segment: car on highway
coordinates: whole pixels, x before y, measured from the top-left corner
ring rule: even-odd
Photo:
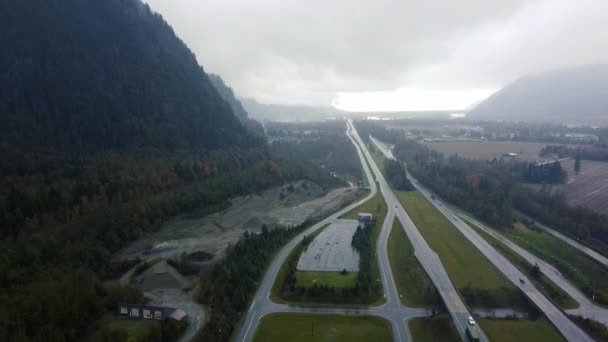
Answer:
[[[472,316],[470,316],[469,315],[468,320],[469,325],[473,326],[476,325],[476,324]]]

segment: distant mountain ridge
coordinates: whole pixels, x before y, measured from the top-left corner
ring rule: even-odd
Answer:
[[[608,64],[597,64],[551,71],[532,76],[523,77],[495,93],[468,112],[467,118],[489,120],[549,121],[574,124],[578,123],[602,125],[608,124]]]
[[[236,97],[234,93],[233,89],[226,85],[223,79],[218,75],[210,73],[208,75],[209,79],[220,95],[231,107],[232,111],[241,122],[246,122],[248,118],[248,114],[241,103]]]
[[[45,147],[62,151],[82,150],[135,149],[146,148],[164,150],[193,149],[214,149],[237,145],[249,146],[258,142],[247,134],[247,129],[239,122],[228,103],[222,99],[192,53],[162,18],[139,0],[25,0],[0,3],[0,20],[3,26],[0,42],[4,48],[0,60],[0,143]]]
[[[209,74],[209,79],[217,90],[220,95],[230,106],[233,112],[244,126],[245,126],[249,135],[256,137],[261,141],[266,141],[267,138],[263,127],[259,122],[254,119],[250,118],[247,112],[235,95],[233,89],[229,87],[219,75],[213,74]]]

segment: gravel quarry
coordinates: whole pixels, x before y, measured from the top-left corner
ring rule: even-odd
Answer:
[[[158,258],[165,258],[180,255],[185,252],[190,253],[202,251],[212,254],[215,260],[222,256],[227,246],[238,241],[246,230],[253,233],[260,231],[263,224],[269,227],[297,225],[310,218],[321,217],[355,200],[360,195],[357,188],[351,187],[334,189],[325,193],[322,188],[310,181],[299,181],[270,189],[259,194],[236,197],[232,200],[229,209],[199,218],[177,218],[168,222],[157,232],[144,237],[134,242],[114,255],[113,260],[118,261],[139,258],[143,260],[152,260]]]

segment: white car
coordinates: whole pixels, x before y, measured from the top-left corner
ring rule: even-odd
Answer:
[[[469,325],[473,325],[472,326],[476,325],[476,324],[472,316],[469,316],[468,321]]]

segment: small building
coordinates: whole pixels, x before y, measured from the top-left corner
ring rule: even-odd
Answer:
[[[358,216],[358,221],[362,223],[368,223],[372,221],[373,219],[373,215],[370,213],[359,213]]]
[[[509,153],[505,153],[501,156],[503,157],[507,157],[514,158],[518,156],[519,154],[511,152]]]
[[[188,315],[183,310],[174,308],[137,304],[119,304],[119,314],[121,317],[134,319],[157,320],[171,319],[177,321],[184,321]]]

